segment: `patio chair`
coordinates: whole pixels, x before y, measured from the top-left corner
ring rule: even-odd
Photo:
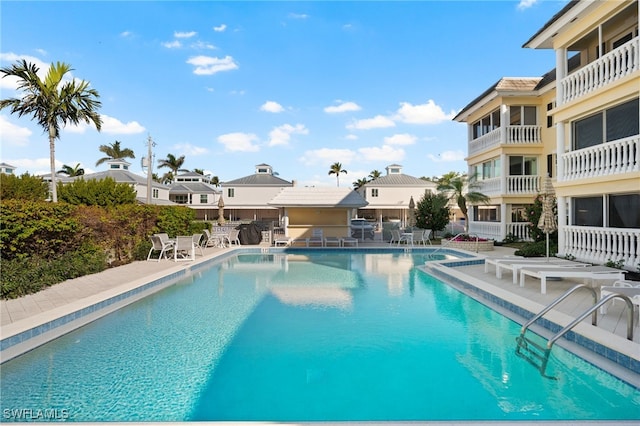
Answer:
[[[400,231],[396,229],[390,230],[391,236],[389,244],[398,243],[400,239]]]
[[[315,244],[316,245],[324,246],[323,230],[320,228],[313,228],[312,231],[312,235],[307,241],[307,245],[310,246]]]
[[[397,243],[398,247],[403,241],[408,245],[411,244],[413,247],[414,243],[414,237],[413,232],[401,232]]]
[[[239,237],[240,230],[238,229],[232,229],[223,237],[223,241],[227,240],[226,241],[229,245],[230,246],[233,244],[240,246],[241,244]]]
[[[170,238],[169,237],[167,233],[156,233],[158,234],[153,234],[159,237],[163,243],[175,243],[175,240]]]
[[[623,280],[625,276],[626,271],[608,267],[602,266],[566,267],[538,267],[528,265],[520,269],[520,287],[524,287],[525,281],[527,276],[534,278],[540,279],[541,283],[541,294],[546,294],[547,279],[552,278],[574,278],[594,281],[603,280]]]
[[[147,261],[152,260],[158,261],[164,257],[166,258],[167,253],[171,250],[173,246],[173,242],[169,242],[163,243],[160,237],[156,235],[150,236],[152,246],[148,254]],[[154,251],[159,251],[159,255],[157,259],[152,259],[151,256]]]
[[[195,247],[192,236],[176,236],[176,242],[174,246],[174,261],[191,261],[195,260]]]
[[[194,251],[199,250],[200,251],[200,255],[203,256],[204,254],[203,249],[201,243],[202,238],[203,240],[203,234],[193,234],[192,238],[194,245]]]
[[[286,237],[283,235],[277,235],[274,240],[274,246],[277,247],[286,247],[290,245],[292,241],[290,237]]]
[[[204,235],[201,246],[205,248],[207,247],[211,247],[216,245],[216,243],[211,233],[208,229],[204,229],[203,231]]]
[[[424,232],[424,230],[420,229],[421,230],[416,230],[412,231],[412,243],[415,244],[424,244],[423,238]]]
[[[358,247],[359,241],[357,238],[349,237],[342,237],[340,240],[340,242],[343,247],[347,245]]]
[[[422,244],[425,245],[428,243],[430,245],[432,245],[432,242],[430,238],[432,231],[431,229],[425,229],[422,236]]]
[[[341,241],[338,237],[334,237],[333,236],[329,237],[325,237],[324,240],[324,246],[326,246],[328,247],[332,245],[338,247],[341,245]]]

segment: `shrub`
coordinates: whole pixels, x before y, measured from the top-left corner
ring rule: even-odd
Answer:
[[[519,241],[520,240],[515,234],[511,233],[510,233],[506,235],[507,236],[503,239],[503,243],[508,244],[514,243]]]
[[[0,200],[17,199],[35,201],[44,201],[48,195],[48,184],[40,177],[36,176],[32,176],[27,173],[17,176],[0,173]]]
[[[515,251],[514,254],[518,256],[531,257],[542,257],[546,256],[546,241],[539,241],[525,244],[521,249]],[[550,256],[554,256],[557,252],[557,243],[551,241],[549,251]]]
[[[423,229],[430,229],[434,235],[435,232],[443,230],[449,222],[449,215],[450,215],[447,196],[443,194],[435,194],[425,191],[425,193],[416,206],[416,227]]]
[[[108,177],[100,180],[93,179],[85,180],[83,178],[77,179],[70,183],[65,184],[59,182],[57,188],[59,201],[63,201],[71,204],[78,205],[94,206],[94,205],[106,207],[124,204],[133,204],[136,200],[136,190],[126,183],[118,183],[113,179]]]

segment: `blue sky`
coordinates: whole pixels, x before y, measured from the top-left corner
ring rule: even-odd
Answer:
[[[336,185],[336,178],[327,174],[332,163],[340,161],[348,173],[340,176],[340,186],[345,186],[391,164],[402,164],[404,173],[414,176],[438,176],[451,170],[466,172],[467,126],[451,121],[454,114],[502,77],[540,76],[554,66],[553,52],[521,48],[567,1],[524,0],[514,1],[302,2],[217,2],[89,1],[67,2],[1,1],[0,64],[3,68],[23,58],[38,65],[43,74],[51,62],[64,61],[73,67],[72,77],[87,80],[100,94],[103,131],[86,126],[64,128],[55,146],[58,166],[81,164],[88,173],[106,169],[94,164],[102,156],[97,147],[118,141],[135,152],[132,170],[141,173],[140,160],[145,154],[148,134],[155,142],[155,161],[170,154],[186,156],[185,169],[199,168],[219,177],[222,182],[253,174],[255,164],[269,163],[281,178],[315,186]],[[49,150],[46,134],[27,117],[18,118],[5,109],[0,112],[1,161],[18,167],[17,173],[48,173]],[[1,98],[16,97],[15,82],[5,78],[0,81]]]

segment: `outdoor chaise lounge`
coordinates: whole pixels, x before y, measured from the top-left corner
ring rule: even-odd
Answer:
[[[334,245],[333,246],[339,247],[341,246],[341,242],[340,238],[331,236],[324,238],[324,245],[327,247]]]
[[[626,272],[618,269],[602,266],[568,267],[555,267],[532,266],[526,266],[520,269],[520,286],[524,287],[525,281],[527,276],[534,278],[540,279],[541,283],[541,293],[546,294],[547,279],[552,277],[555,278],[574,278],[594,281],[605,280],[623,280]]]
[[[640,282],[625,280],[616,280],[612,286],[601,286],[601,299],[611,294],[621,294],[629,297],[636,308],[636,314],[640,307]],[[606,304],[600,307],[601,314],[607,314]],[[612,306],[617,299],[612,299],[610,303]]]
[[[358,243],[359,243],[357,238],[349,237],[342,237],[340,240],[342,246],[348,245],[358,247]]]
[[[277,247],[286,247],[290,245],[292,240],[290,238],[283,235],[278,235],[274,240],[274,246]]]
[[[495,265],[495,270],[496,278],[502,279],[502,275],[505,270],[508,270],[512,272],[513,284],[518,284],[518,274],[519,270],[526,266],[557,267],[579,267],[590,266],[590,265],[557,258],[533,258],[511,257],[506,257],[502,258],[485,258],[485,273],[488,273],[489,269],[489,265]]]
[[[323,230],[320,228],[313,228],[312,231],[312,236],[306,240],[307,246],[316,245],[324,246]]]

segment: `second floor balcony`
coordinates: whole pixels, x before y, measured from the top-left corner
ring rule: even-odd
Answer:
[[[503,145],[524,144],[522,145],[542,144],[541,131],[541,126],[535,125],[517,125],[515,126],[507,126],[499,127],[479,137],[469,141],[468,148],[468,152],[470,156],[481,152],[490,149]]]
[[[567,181],[597,177],[612,176],[627,173],[640,171],[640,135],[636,135],[626,138],[600,144],[586,148],[576,150],[563,154],[561,161],[563,162],[564,172],[559,178],[560,180]]]
[[[542,181],[541,176],[531,175],[519,175],[517,176],[507,176],[504,178],[498,177],[484,180],[477,182],[477,187],[475,190],[488,196],[515,195],[537,195],[540,191]]]

